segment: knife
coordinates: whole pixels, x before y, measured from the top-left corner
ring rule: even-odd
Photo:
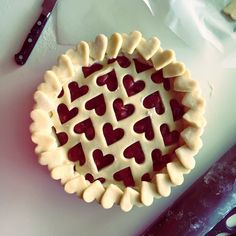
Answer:
[[[24,65],[26,62],[31,53],[41,34],[50,16],[52,11],[54,8],[56,4],[57,0],[44,0],[42,7],[43,9],[39,17],[33,26],[30,32],[27,36],[20,51],[16,54],[15,55],[15,60],[18,65]]]
[[[236,143],[231,149],[224,154],[218,161],[214,163],[212,167],[204,174],[171,206],[142,233],[138,235],[142,236],[197,236],[212,235],[210,232],[226,215],[236,207]],[[233,228],[230,235],[236,235],[236,229]]]

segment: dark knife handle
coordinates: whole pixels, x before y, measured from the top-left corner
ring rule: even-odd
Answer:
[[[30,32],[27,36],[20,51],[16,54],[15,55],[15,60],[18,65],[23,65],[25,64],[33,49],[44,27],[45,26],[48,19],[48,16],[46,16],[43,14],[41,14],[33,26]]]

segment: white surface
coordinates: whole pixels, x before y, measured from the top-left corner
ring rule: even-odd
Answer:
[[[29,114],[33,105],[32,95],[37,85],[41,82],[44,71],[56,63],[56,57],[67,49],[68,47],[57,45],[55,32],[56,26],[56,11],[48,23],[44,32],[26,65],[22,67],[16,66],[13,60],[13,55],[19,50],[24,39],[30,28],[40,11],[40,1],[36,0],[27,1],[23,0],[0,0],[0,122],[0,235],[51,236],[78,235],[82,236],[103,235],[118,236],[122,235],[133,236],[139,233],[150,223],[169,205],[199,176],[222,154],[236,141],[236,109],[234,104],[235,99],[236,77],[236,70],[223,70],[219,65],[219,54],[206,44],[201,51],[195,51],[184,44],[169,30],[157,22],[157,30],[152,34],[158,34],[164,48],[174,48],[180,60],[184,61],[191,70],[194,78],[200,82],[204,95],[207,100],[207,109],[206,116],[208,123],[203,136],[204,145],[201,151],[196,157],[197,163],[196,167],[190,175],[186,176],[184,185],[174,189],[170,198],[155,201],[151,207],[145,208],[135,208],[129,213],[124,213],[117,207],[110,210],[104,210],[97,203],[87,204],[73,196],[66,194],[58,182],[52,180],[46,168],[39,165],[33,150],[34,146],[30,139],[29,127],[30,121]],[[91,38],[88,36],[82,38],[90,41],[95,35],[91,34]]]

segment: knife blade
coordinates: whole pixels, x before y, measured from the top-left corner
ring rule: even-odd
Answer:
[[[171,206],[144,231],[140,236],[157,236],[161,235],[172,236],[202,236],[207,235],[210,230],[228,214],[236,205],[236,143],[231,149],[224,154],[218,161],[214,163],[212,167],[204,174],[184,193],[180,197],[175,203]]]
[[[26,38],[20,51],[16,54],[15,55],[15,60],[18,65],[24,65],[29,57],[41,34],[57,2],[57,0],[44,0],[43,4],[42,5],[42,11],[40,15],[34,24]]]

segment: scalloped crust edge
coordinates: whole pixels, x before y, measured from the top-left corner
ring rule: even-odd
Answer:
[[[160,46],[160,41],[155,37],[148,40],[144,39],[139,31],[135,31],[128,34],[124,34],[114,33],[109,39],[104,35],[98,35],[94,42],[88,43],[82,41],[75,49],[70,49],[64,54],[59,57],[58,64],[44,74],[44,81],[38,88],[34,95],[35,105],[34,109],[31,113],[31,117],[33,121],[30,127],[32,135],[32,141],[37,145],[35,150],[39,157],[39,163],[42,165],[47,165],[51,173],[51,177],[56,180],[60,180],[64,186],[64,190],[70,194],[75,193],[87,202],[98,201],[105,209],[109,209],[115,204],[119,204],[122,210],[126,212],[132,209],[133,205],[142,206],[150,206],[155,198],[166,197],[170,195],[171,191],[171,187],[182,184],[184,180],[184,175],[190,172],[195,166],[195,161],[194,157],[198,152],[202,145],[201,136],[206,122],[203,116],[205,109],[205,103],[199,91],[197,82],[191,79],[190,73],[186,69],[184,64],[176,61],[175,54],[172,50],[163,50]],[[174,162],[167,164],[166,172],[156,174],[152,182],[141,181],[140,191],[127,186],[124,190],[113,184],[105,187],[98,181],[91,183],[78,173],[74,171],[73,163],[66,159],[62,149],[57,147],[57,143],[52,131],[52,124],[50,120],[50,112],[54,105],[52,100],[55,100],[60,90],[60,86],[65,80],[74,76],[73,66],[89,66],[89,60],[103,60],[106,54],[110,58],[116,57],[120,51],[131,54],[136,50],[144,58],[151,61],[156,70],[163,69],[163,77],[174,79],[174,90],[184,93],[183,103],[189,110],[183,117],[188,125],[181,133],[184,144],[175,150],[176,158]]]

